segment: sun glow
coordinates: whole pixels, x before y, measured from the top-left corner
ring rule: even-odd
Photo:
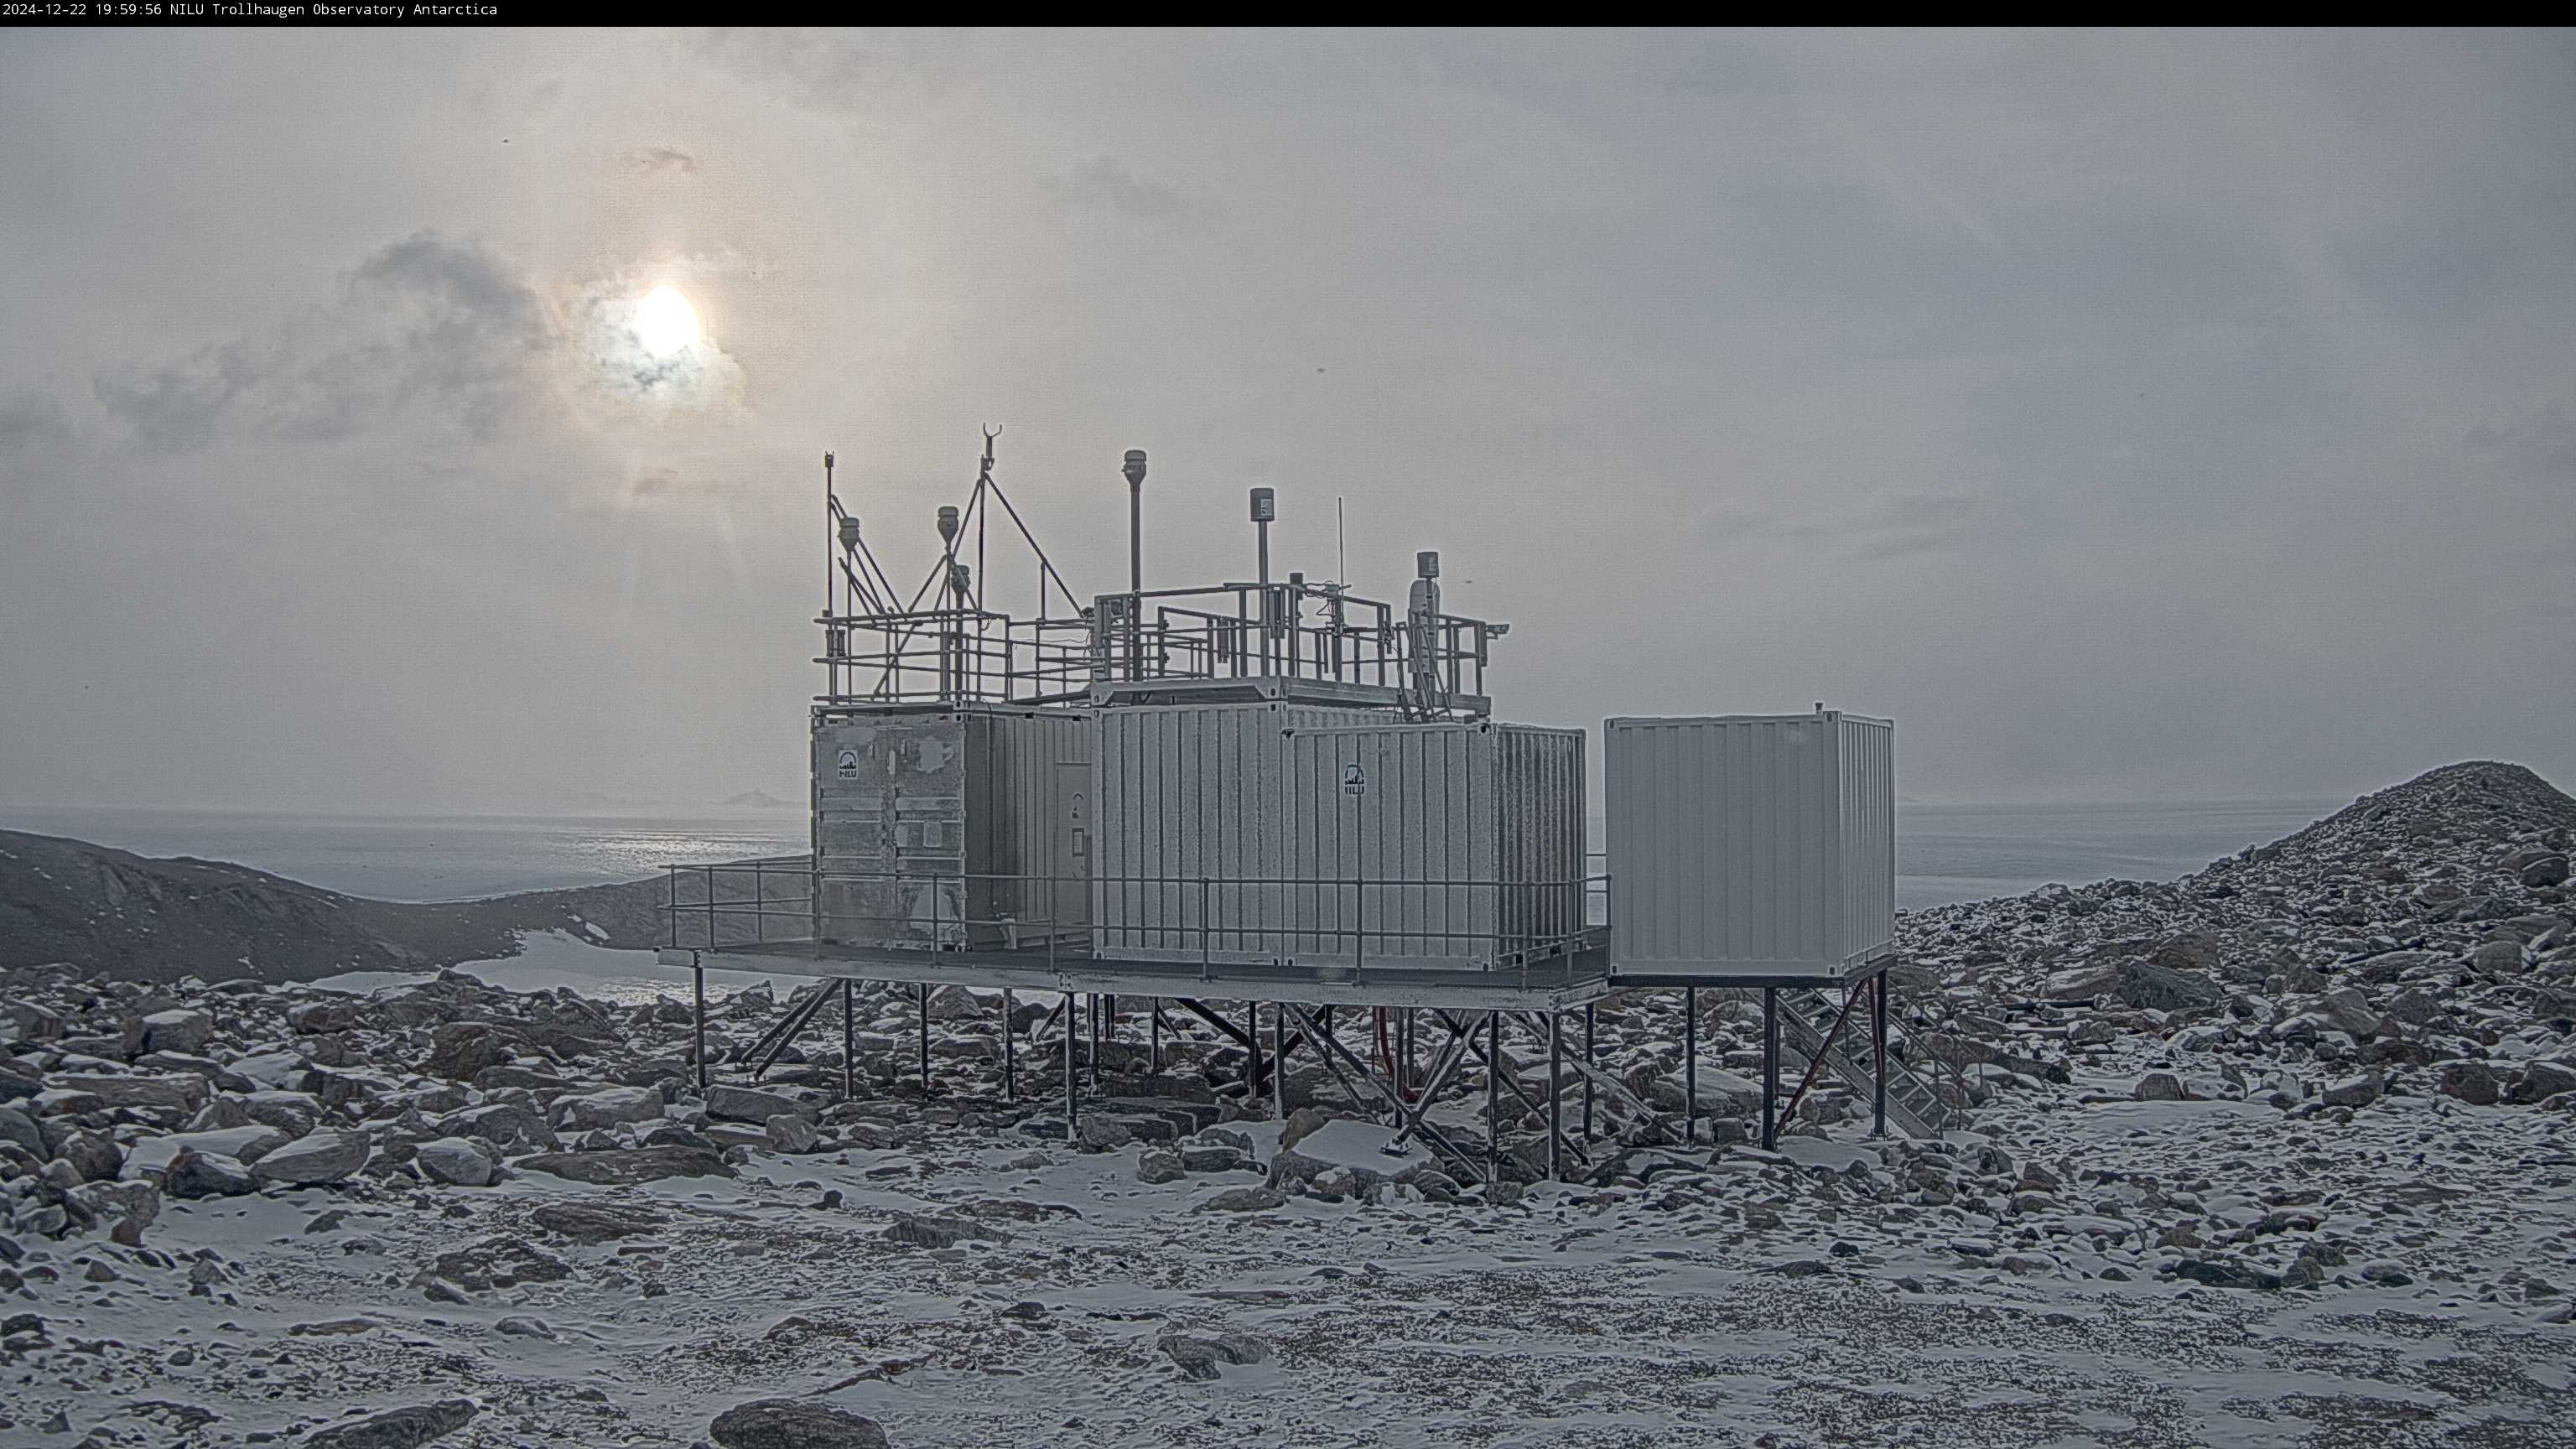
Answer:
[[[636,305],[634,323],[637,338],[646,353],[655,358],[669,358],[695,345],[700,340],[701,324],[697,311],[687,297],[674,286],[663,284],[650,291]]]

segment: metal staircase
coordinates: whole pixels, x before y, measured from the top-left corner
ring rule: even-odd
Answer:
[[[1811,1062],[1821,1062],[1868,1100],[1872,1097],[1875,1077],[1872,1045],[1865,1019],[1846,1022],[1829,1047],[1826,1040],[1842,1008],[1832,995],[1820,989],[1790,989],[1778,992],[1780,1029],[1785,1041]],[[1949,1127],[1961,1124],[1963,1118],[1941,1090],[1903,1064],[1901,1036],[1891,1023],[1886,1080],[1886,1111],[1889,1124],[1915,1138],[1936,1138]]]

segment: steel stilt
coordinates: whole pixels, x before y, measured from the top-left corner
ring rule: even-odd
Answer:
[[[702,959],[693,950],[692,959],[694,1001],[694,1052],[696,1061],[698,1086],[703,1093],[709,1083],[709,1076],[706,1043],[706,1018],[705,975]]]
[[[855,981],[850,978],[842,978],[842,1003],[844,1054],[844,1100],[855,1100]]]
[[[1016,1039],[1013,1020],[1015,1014],[1013,992],[1008,988],[1004,988],[1001,995],[1001,1020],[1006,1102],[1016,1102]]]
[[[1585,1139],[1590,1141],[1594,1133],[1594,1109],[1595,1089],[1591,1075],[1587,1072],[1584,1076],[1582,1111],[1582,1128]],[[1583,1060],[1587,1068],[1595,1064],[1595,1007],[1588,1003],[1584,1008],[1584,1027]]]
[[[1559,1153],[1561,1112],[1562,1038],[1562,1013],[1552,1008],[1547,1013],[1548,1028],[1549,1078],[1547,1098],[1548,1112],[1547,1170],[1550,1181],[1562,1181]]]
[[[930,1021],[929,1016],[931,989],[926,981],[918,988],[918,1071],[921,1090],[926,1101],[931,1090],[930,1065]]]
[[[1698,1024],[1695,987],[1685,988],[1685,1034],[1684,1091],[1685,1099],[1684,1118],[1686,1147],[1695,1146],[1698,1099],[1696,1088],[1698,1057]]]
[[[1884,1137],[1887,1131],[1886,1120],[1888,1069],[1887,1016],[1887,973],[1883,969],[1872,982],[1873,1136]]]
[[[1775,1148],[1777,1129],[1778,1050],[1778,987],[1765,987],[1763,1001],[1763,1099],[1762,1146],[1766,1151]]]
[[[1077,1140],[1078,1107],[1076,1049],[1077,1027],[1073,993],[1069,991],[1064,994],[1061,1013],[1062,1028],[1062,1081],[1066,1120],[1066,1137],[1069,1142]]]

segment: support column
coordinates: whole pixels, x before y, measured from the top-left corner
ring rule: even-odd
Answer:
[[[1776,1146],[1778,1075],[1778,987],[1766,986],[1763,990],[1763,1095],[1762,1146],[1766,1151]]]
[[[1076,1043],[1078,1030],[1074,994],[1069,991],[1064,994],[1062,1010],[1062,1081],[1066,1121],[1066,1137],[1069,1142],[1077,1140],[1078,1113]]]
[[[1499,1049],[1499,1012],[1489,1011],[1487,1023],[1487,1052],[1485,1061],[1487,1080],[1487,1113],[1488,1182],[1500,1182],[1500,1153],[1499,1105],[1501,1060]]]
[[[1102,995],[1095,993],[1089,997],[1091,1048],[1090,1069],[1091,1085],[1096,1094],[1101,1089],[1103,1032],[1102,1027]]]
[[[1263,1067],[1260,1043],[1258,1003],[1247,1003],[1247,1019],[1244,1039],[1249,1061],[1246,1083],[1247,1087],[1247,1108],[1253,1098],[1263,1095]]]
[[[1006,1102],[1016,1102],[1016,1037],[1014,1023],[1015,1009],[1013,993],[1010,988],[1004,988],[1001,995],[1002,1017],[1002,1039]]]
[[[850,978],[842,978],[842,1004],[844,1055],[844,1101],[855,1100],[855,981]]]
[[[706,1018],[705,977],[702,959],[693,950],[692,957],[694,1006],[693,1026],[697,1084],[702,1093],[710,1083],[706,1046]]]
[[[1149,1072],[1159,1075],[1162,1069],[1162,997],[1151,997],[1149,1037]]]
[[[1685,989],[1685,1061],[1684,1065],[1685,1125],[1685,1148],[1696,1145],[1698,1038],[1698,1027],[1695,986]]]
[[[1562,1030],[1562,1013],[1551,1006],[1547,1013],[1549,1078],[1548,1089],[1548,1134],[1546,1156],[1548,1175],[1551,1181],[1562,1181],[1559,1153],[1559,1141],[1561,1130]]]
[[[930,1063],[930,1021],[929,1014],[931,987],[926,981],[918,987],[918,1067],[920,1084],[923,1096],[926,1101],[931,1093]]]
[[[1594,1134],[1594,1113],[1595,1087],[1591,1074],[1587,1071],[1583,1077],[1582,1128],[1585,1139],[1590,1142]],[[1595,1007],[1588,1003],[1584,1009],[1583,1061],[1587,1068],[1595,1066]]]
[[[1888,1071],[1887,1008],[1887,973],[1883,968],[1872,982],[1873,1137],[1886,1136],[1886,1102]]]
[[[1286,1096],[1287,1078],[1284,1062],[1285,1042],[1285,1024],[1288,1013],[1285,1003],[1273,1003],[1271,1061],[1271,1070],[1273,1086],[1272,1096],[1276,1119],[1284,1123],[1289,1109]],[[1258,1016],[1258,1006],[1256,1002],[1254,1009],[1256,1020]]]

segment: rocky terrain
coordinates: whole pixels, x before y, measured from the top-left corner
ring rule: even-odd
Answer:
[[[385,902],[329,891],[239,865],[186,858],[149,858],[76,840],[0,830],[0,968],[66,962],[121,979],[163,981],[244,977],[275,982],[315,979],[353,970],[416,970],[511,955],[522,931],[562,930],[609,945],[644,947],[657,943],[665,882],[657,880],[429,904]]]
[[[702,1091],[684,1003],[607,1006],[564,992],[511,995],[453,973],[365,998],[208,969],[158,983],[37,964],[0,981],[0,1442],[44,1445],[271,1444],[353,1449],[518,1445],[1337,1444],[2576,1445],[2576,925],[2566,875],[2576,804],[2518,766],[2441,769],[2174,884],[2103,882],[1906,916],[1903,1009],[1912,1060],[1973,1106],[1943,1141],[1870,1141],[1853,1095],[1833,1084],[1806,1095],[1777,1153],[1745,1145],[1758,1024],[1750,1003],[1705,999],[1700,1090],[1725,1146],[1677,1144],[1679,1005],[1643,992],[1599,1009],[1599,1056],[1634,1095],[1601,1092],[1580,1182],[1465,1186],[1346,1106],[1319,1070],[1290,1073],[1287,1120],[1240,1092],[1238,1049],[1197,1031],[1167,1041],[1167,1073],[1143,1076],[1143,1016],[1128,1012],[1076,1134],[1061,1117],[1043,1001],[1014,1013],[1024,1101],[1002,1099],[998,1003],[951,987],[930,997],[932,1094],[912,1079],[918,1002],[900,989],[858,992],[856,1093],[845,1096],[835,1007],[755,1086],[737,1059],[797,998],[754,988],[717,1005]],[[1473,1072],[1443,1120],[1482,1140]],[[1526,1157],[1536,1123],[1514,1106],[1503,1128]],[[1523,1047],[1513,1074],[1543,1083],[1544,1057]]]

